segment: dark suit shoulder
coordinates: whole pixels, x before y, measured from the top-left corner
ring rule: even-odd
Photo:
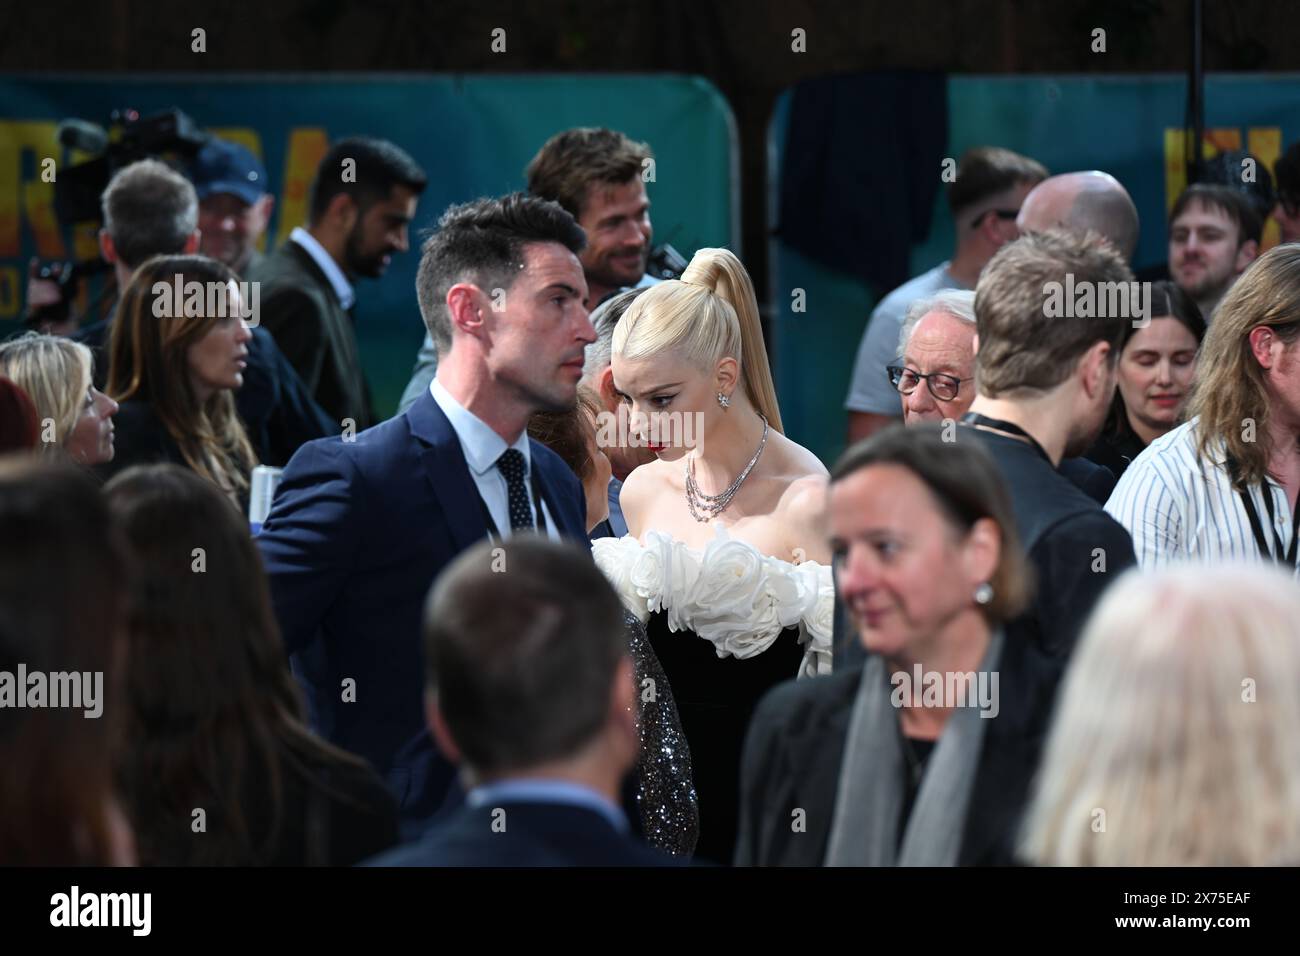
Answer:
[[[506,802],[500,807],[463,807],[434,825],[418,840],[373,859],[366,865],[390,867],[434,866],[675,866],[676,861],[615,830],[609,821],[591,809],[563,804]]]

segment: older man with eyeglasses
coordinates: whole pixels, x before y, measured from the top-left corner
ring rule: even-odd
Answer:
[[[910,426],[924,422],[957,421],[966,413],[974,399],[974,343],[975,337],[974,292],[948,289],[914,303],[908,309],[900,335],[901,365],[888,365],[886,372],[890,382],[902,397],[904,424]]]

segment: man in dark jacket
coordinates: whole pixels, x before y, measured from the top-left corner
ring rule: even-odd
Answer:
[[[321,161],[312,189],[308,225],[294,229],[286,242],[253,270],[249,277],[260,282],[262,321],[325,413],[344,431],[354,433],[373,424],[375,420],[351,314],[355,303],[354,280],[359,276],[378,278],[385,272],[393,253],[408,250],[408,226],[415,214],[418,197],[427,183],[424,172],[407,153],[388,141],[352,137],[336,143]]]

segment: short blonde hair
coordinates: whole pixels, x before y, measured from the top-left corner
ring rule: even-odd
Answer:
[[[29,332],[23,335],[0,344],[0,374],[10,378],[24,390],[35,405],[43,437],[49,422],[54,425],[54,442],[41,441],[40,450],[47,454],[63,447],[75,428],[93,380],[93,356],[87,346],[63,337]]]
[[[1167,866],[1236,866],[1290,864],[1300,861],[1300,633],[1300,588],[1292,577],[1272,567],[1222,565],[1210,568],[1185,564],[1153,575],[1130,571],[1114,584],[1090,619],[1067,675],[1025,823],[1020,853],[1030,862],[1042,865]]]

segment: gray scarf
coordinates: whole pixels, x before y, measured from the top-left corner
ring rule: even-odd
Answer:
[[[982,749],[986,722],[977,706],[958,707],[954,711],[930,757],[900,845],[898,839],[899,818],[905,794],[907,768],[900,739],[898,710],[890,701],[892,687],[884,658],[872,654],[866,661],[850,720],[825,861],[826,866],[953,866],[957,863],[970,796]],[[999,630],[994,633],[979,671],[989,671],[1000,659],[1003,637]]]

